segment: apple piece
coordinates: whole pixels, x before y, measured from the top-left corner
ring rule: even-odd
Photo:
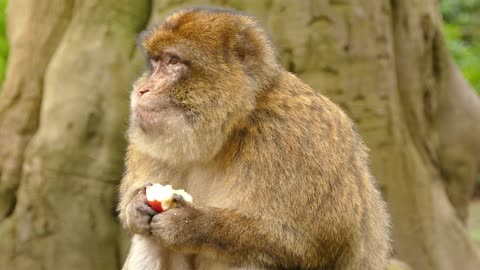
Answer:
[[[175,190],[173,191],[175,195],[176,194],[180,195],[186,200],[184,201],[191,202],[192,202],[192,196],[186,192],[182,189],[178,190]]]
[[[159,184],[155,184],[146,187],[146,194],[147,200],[150,206],[155,210],[160,213],[170,208],[172,201],[173,190],[170,184],[165,186]]]
[[[156,211],[160,213],[176,206],[172,199],[173,194],[177,194],[182,196],[187,202],[192,202],[192,198],[190,194],[187,193],[183,190],[174,190],[171,185],[166,185],[164,186],[160,184],[154,184],[146,187],[146,194],[147,200],[150,206]]]
[[[163,208],[161,202],[154,200],[152,201],[148,201],[149,204],[156,212],[161,213],[165,210]]]

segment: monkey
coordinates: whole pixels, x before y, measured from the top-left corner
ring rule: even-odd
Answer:
[[[120,184],[118,209],[120,221],[133,236],[130,252],[123,269],[309,269],[336,270],[385,269],[390,255],[390,219],[385,204],[369,168],[367,148],[361,139],[353,122],[338,106],[282,67],[276,50],[269,36],[257,20],[250,15],[230,9],[201,7],[181,9],[166,17],[164,21],[140,34],[138,43],[147,60],[147,71],[134,83],[131,95],[131,111],[124,176]],[[193,202],[186,202],[179,194],[174,197],[177,207],[158,214],[146,203],[145,186],[149,181],[184,189],[192,195]]]

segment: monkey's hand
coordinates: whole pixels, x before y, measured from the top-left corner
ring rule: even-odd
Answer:
[[[138,189],[136,193],[133,197],[130,202],[127,206],[125,210],[125,223],[130,232],[135,234],[146,235],[150,235],[150,227],[149,225],[153,216],[158,213],[153,209],[149,206],[145,193],[145,187],[152,184],[147,182],[142,188]]]
[[[289,228],[283,223],[270,216],[250,216],[235,209],[199,206],[195,204],[186,202],[180,195],[173,195],[178,207],[171,209],[154,216],[150,224],[152,239],[165,248],[188,254],[201,254],[211,257],[220,258],[234,265],[240,265],[246,262],[270,269],[308,269],[310,260],[303,261],[303,258],[316,258],[318,255],[312,247],[311,241],[306,241],[306,237],[302,231],[298,231],[293,228]]]
[[[203,222],[206,211],[206,209],[195,205],[195,204],[188,202],[179,194],[174,194],[172,197],[177,207],[155,215],[150,222],[150,228],[152,235],[162,246],[173,249],[180,250],[191,250],[197,247],[200,231],[203,231],[207,225]]]

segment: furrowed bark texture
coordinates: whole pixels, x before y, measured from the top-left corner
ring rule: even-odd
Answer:
[[[120,178],[128,105],[129,84],[141,69],[141,58],[134,47],[136,33],[147,24],[152,25],[172,11],[184,5],[219,5],[244,10],[258,17],[270,32],[284,65],[316,89],[340,104],[357,123],[362,136],[371,149],[372,168],[387,201],[392,215],[395,256],[409,264],[413,270],[480,269],[480,254],[464,230],[468,205],[474,178],[478,174],[480,163],[480,100],[462,77],[447,51],[442,32],[442,23],[435,0],[332,0],[310,1],[275,0],[266,1],[244,0],[179,1],[175,0],[131,1],[126,0],[50,1],[16,0],[9,3],[9,39],[12,47],[7,76],[0,99],[0,264],[12,269],[119,269],[124,255],[121,234],[113,215],[115,188]]]
[[[112,213],[115,206],[116,186],[121,176],[123,150],[125,146],[124,132],[128,117],[128,96],[131,82],[141,69],[141,65],[132,63],[137,32],[144,28],[150,14],[148,1],[109,0],[105,1],[44,1],[23,0],[9,2],[8,14],[9,38],[12,47],[7,76],[0,104],[0,115],[2,156],[1,161],[1,221],[0,260],[3,269],[119,269],[121,264],[117,242],[119,228]]]

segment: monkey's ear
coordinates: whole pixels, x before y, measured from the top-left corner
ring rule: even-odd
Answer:
[[[262,51],[263,44],[260,44],[260,40],[256,37],[254,32],[250,29],[246,29],[237,34],[236,39],[235,46],[234,51],[235,49],[235,54],[239,61],[245,65],[248,69],[254,68],[255,63],[258,63],[261,57],[263,50]]]
[[[280,65],[278,63],[275,50],[269,38],[261,28],[250,25],[237,32],[235,39],[234,50],[236,58],[240,61],[249,75],[261,86],[267,86],[275,76],[275,75],[279,70]]]

